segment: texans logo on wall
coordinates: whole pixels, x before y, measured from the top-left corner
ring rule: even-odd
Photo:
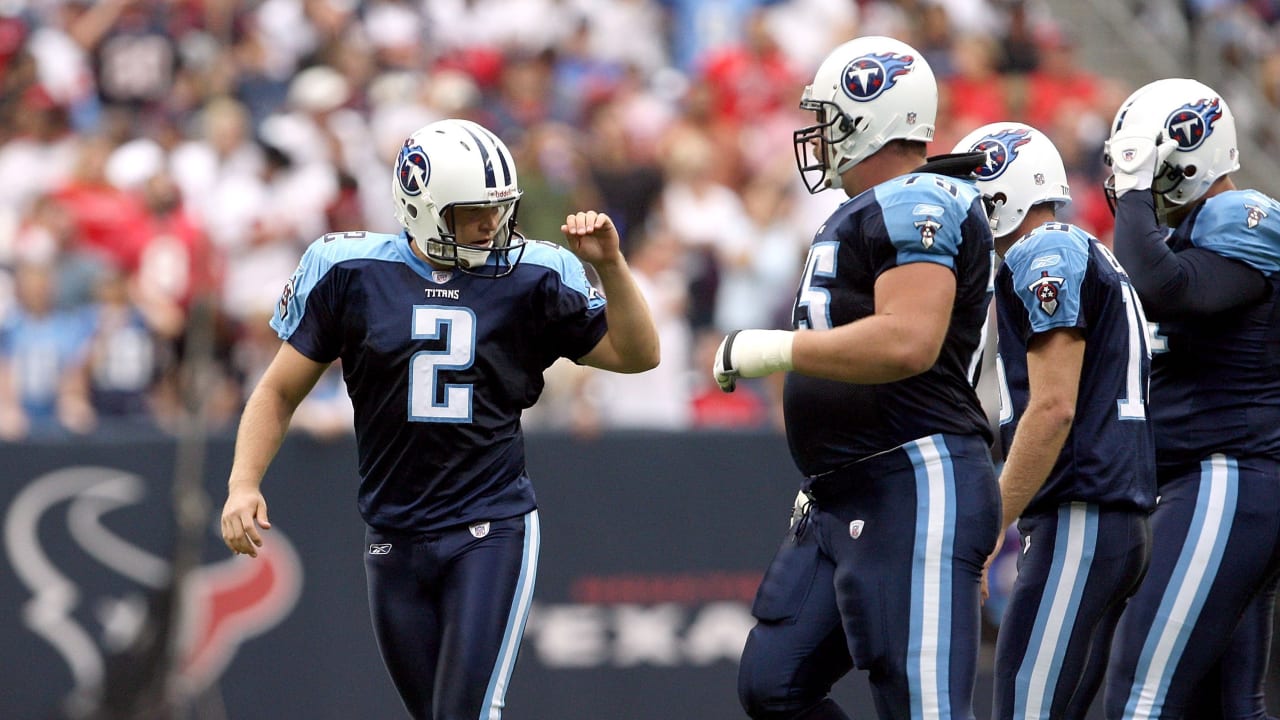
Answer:
[[[169,589],[172,573],[166,545],[158,551],[145,547],[128,530],[137,527],[138,506],[146,500],[147,484],[138,475],[106,467],[79,466],[62,469],[31,479],[5,510],[3,526],[7,559],[27,596],[21,603],[20,625],[49,645],[65,664],[71,679],[68,703],[83,702],[101,687],[110,658],[130,645],[147,624],[147,596]],[[206,690],[225,670],[243,641],[276,627],[296,606],[302,586],[302,566],[289,538],[277,528],[256,559],[238,556],[197,566],[184,579],[177,631],[176,689],[193,694]],[[133,521],[121,522],[132,511]]]

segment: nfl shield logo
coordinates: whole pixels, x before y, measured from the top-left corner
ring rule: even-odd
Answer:
[[[470,533],[476,538],[484,538],[489,532],[490,524],[488,521],[474,524],[469,527]]]
[[[452,271],[446,271],[436,270],[432,272],[431,277],[432,282],[439,284],[444,284],[450,281],[452,275]]]
[[[862,533],[864,526],[864,521],[859,519],[850,522],[849,528],[849,532],[852,539],[858,539]]]

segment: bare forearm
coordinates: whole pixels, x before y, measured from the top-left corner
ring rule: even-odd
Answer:
[[[271,389],[259,386],[251,395],[246,405],[238,429],[232,470],[229,481],[229,487],[240,486],[257,489],[270,463],[280,448],[297,405]]]
[[[798,331],[791,351],[794,370],[806,375],[855,384],[878,384],[898,381],[924,372],[935,364],[940,346],[920,336],[919,327],[911,327],[910,319],[889,315],[875,315],[826,331]]]
[[[1027,410],[1020,422],[1001,474],[1001,489],[1004,523],[1005,527],[1017,520],[1043,485],[1056,463],[1070,431],[1072,419],[1071,414],[1032,405]]]
[[[624,261],[620,259],[615,263],[597,265],[596,269],[605,295],[608,300],[607,313],[610,341],[624,367],[614,369],[623,372],[642,372],[657,366],[660,358],[659,341],[657,331],[647,304]]]

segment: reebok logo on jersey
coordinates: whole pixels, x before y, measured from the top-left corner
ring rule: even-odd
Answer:
[[[1023,547],[1022,551],[1025,555],[1029,550],[1031,542],[1031,536],[1027,534],[1023,541]]]
[[[380,543],[378,544],[371,544],[369,547],[369,555],[389,555],[392,545],[391,543]]]
[[[852,539],[858,539],[862,534],[865,524],[863,520],[859,519],[850,522],[849,527],[849,532]]]
[[[470,525],[469,528],[470,533],[476,538],[483,538],[489,533],[490,527],[490,523],[486,521]]]
[[[1049,267],[1059,264],[1062,259],[1060,254],[1053,254],[1035,258],[1031,264],[1029,269],[1034,270]]]

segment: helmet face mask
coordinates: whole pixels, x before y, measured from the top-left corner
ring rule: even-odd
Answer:
[[[988,204],[988,215],[993,235],[998,239],[1018,229],[1032,207],[1049,201],[1059,207],[1070,203],[1071,199],[1067,176],[1061,156],[1049,138],[1031,126],[1012,122],[1001,122],[987,125],[973,131],[958,143],[953,153],[983,152],[986,160],[975,172],[977,184]]]
[[[921,54],[906,44],[892,38],[868,36],[848,41],[831,52],[819,67],[811,84],[806,87],[800,103],[800,109],[816,113],[816,123],[794,131],[793,141],[797,167],[809,193],[843,186],[841,175],[892,140],[902,139],[926,142],[932,140],[937,107],[937,85],[931,69]]]
[[[465,120],[449,119],[427,125],[409,137],[402,148],[395,166],[392,186],[396,216],[414,243],[434,264],[478,276],[495,278],[510,275],[523,256],[525,240],[516,229],[516,213],[521,192],[518,187],[514,161],[502,141],[480,125]],[[489,244],[480,247],[458,241],[455,219],[459,208],[502,208],[497,221],[497,231]]]
[[[1239,169],[1239,156],[1234,118],[1224,99],[1208,86],[1192,79],[1170,78],[1151,83],[1134,92],[1120,107],[1112,124],[1112,137],[1122,130],[1149,135],[1157,144],[1174,139],[1178,144],[1163,165],[1156,170],[1151,189],[1160,218],[1165,221],[1170,214],[1201,199],[1218,178]],[[1113,176],[1103,183],[1113,213],[1115,200]],[[1111,167],[1110,138],[1106,145],[1105,163]]]

